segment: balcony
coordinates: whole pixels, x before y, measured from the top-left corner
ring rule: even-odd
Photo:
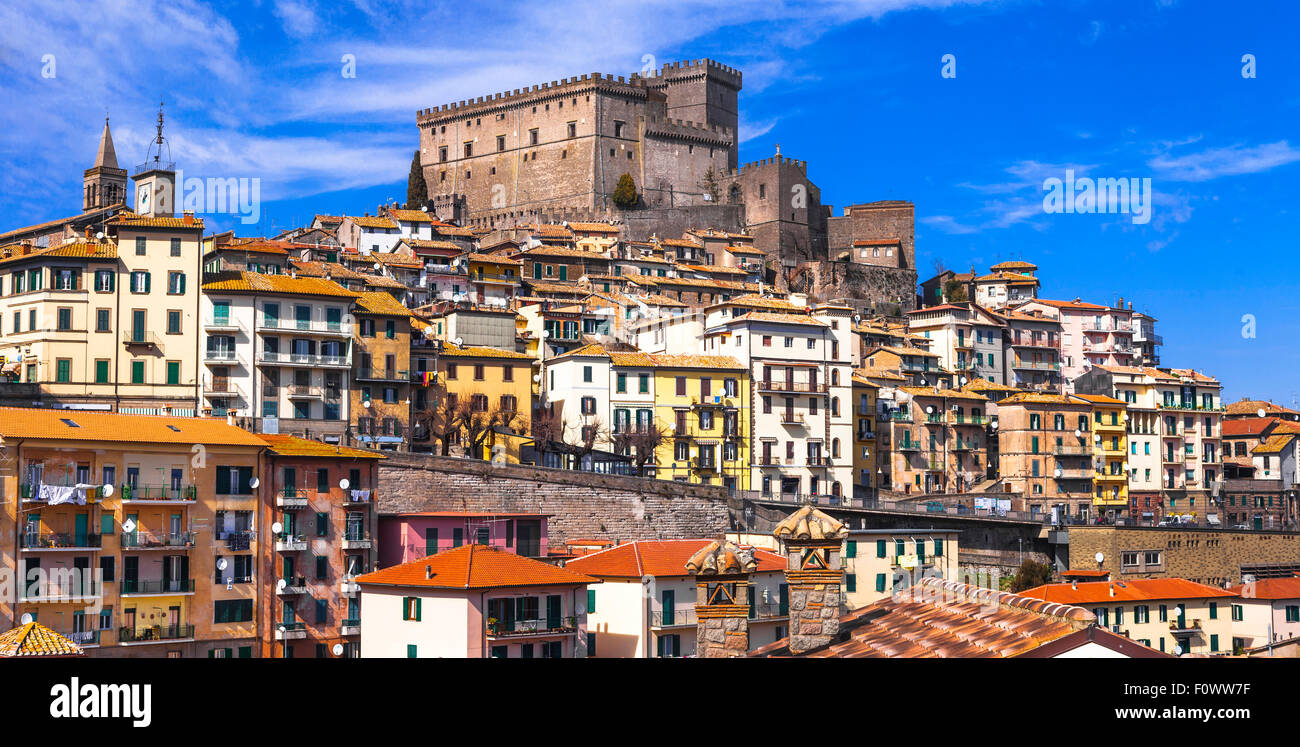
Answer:
[[[21,536],[21,548],[25,551],[94,551],[101,548],[101,534],[84,533],[24,532]]]
[[[120,592],[122,596],[156,596],[185,595],[192,594],[195,589],[195,583],[193,579],[166,579],[146,580],[122,578]]]
[[[691,462],[692,469],[704,472],[716,472],[718,469],[718,464],[715,460],[705,459],[701,459],[697,457],[692,459]]]
[[[119,643],[126,645],[134,644],[159,643],[186,640],[192,640],[194,636],[194,625],[177,624],[164,626],[160,625],[150,626],[124,627],[120,628],[118,637]]]
[[[303,385],[291,384],[286,387],[287,393],[289,399],[309,399],[320,400],[324,398],[325,392],[324,388],[319,386]]]
[[[1063,443],[1053,445],[1052,453],[1058,456],[1074,456],[1079,457],[1092,455],[1093,451],[1091,446]]]
[[[282,535],[275,541],[275,550],[278,552],[300,552],[307,550],[307,541],[304,535]]]
[[[1128,479],[1128,475],[1124,473],[1110,473],[1097,470],[1094,474],[1094,480],[1110,483],[1120,483],[1127,484]]]
[[[161,347],[161,339],[156,334],[143,330],[129,330],[123,333],[122,343],[128,347],[139,346],[146,346]]]
[[[301,366],[319,368],[351,368],[351,355],[327,355],[275,352],[262,350],[258,353],[257,361],[260,365]]]
[[[1198,633],[1202,632],[1202,624],[1200,619],[1194,619],[1189,622],[1184,619],[1175,619],[1169,621],[1169,629],[1171,633]]]
[[[219,332],[234,332],[244,334],[245,330],[241,322],[233,318],[228,317],[213,317],[205,319],[202,324],[204,331]]]
[[[1039,370],[1060,371],[1060,363],[1055,361],[1030,361],[1018,360],[1012,362],[1012,368],[1026,370]]]
[[[1058,338],[1047,339],[1043,338],[1035,338],[1016,335],[1011,344],[1015,347],[1024,347],[1061,350],[1061,343]]]
[[[540,635],[551,635],[571,633],[577,629],[577,618],[572,616],[557,616],[555,617],[506,621],[497,621],[489,620],[487,624],[487,636],[497,638]]]
[[[341,548],[344,550],[367,550],[372,548],[373,541],[369,533],[361,529],[357,529],[349,528],[343,535],[341,539]]]
[[[650,628],[665,628],[693,626],[697,626],[697,616],[694,607],[681,608],[668,611],[660,610],[650,610]]]
[[[203,395],[208,398],[232,398],[246,401],[242,391],[231,378],[220,378],[204,377],[202,387]]]
[[[776,603],[756,603],[752,606],[749,620],[769,620],[786,618],[789,615],[787,606]],[[757,589],[751,588],[751,593]]]
[[[796,413],[789,411],[781,413],[780,420],[781,425],[806,426],[805,417],[802,413]]]
[[[409,379],[409,372],[405,369],[375,369],[366,367],[358,368],[354,378],[359,381],[403,382],[404,383]]]
[[[168,533],[136,531],[138,532],[121,533],[121,546],[124,551],[129,550],[138,551],[153,550],[191,549],[195,546],[195,532]]]
[[[277,492],[276,497],[276,505],[280,508],[307,508],[309,501],[306,489],[285,488]]]
[[[359,584],[355,582],[352,578],[345,578],[340,585],[340,591],[341,595],[349,597],[356,596],[359,592]]]
[[[1057,470],[1060,474],[1052,473],[1056,480],[1071,480],[1092,479],[1094,475],[1094,471],[1090,469],[1071,469],[1064,468]]]
[[[224,365],[233,364],[243,365],[243,361],[239,357],[234,349],[217,348],[217,349],[208,348],[203,351],[203,361],[208,364]]]
[[[824,394],[828,392],[827,384],[820,382],[813,383],[807,382],[797,382],[764,380],[757,383],[757,389],[761,392],[802,393],[819,393]]]
[[[187,485],[172,486],[166,485],[138,485],[132,486],[128,484],[120,487],[120,500],[125,504],[143,504],[156,503],[179,504],[191,504],[197,501],[197,486]]]
[[[25,580],[19,588],[19,602],[26,603],[66,602],[87,601],[102,598],[102,586],[95,580],[87,577],[89,572],[70,569],[50,569],[43,572],[49,575],[42,581]]]
[[[276,584],[276,594],[279,596],[288,596],[304,594],[308,592],[307,583],[305,576],[294,576],[292,577],[284,577],[278,580]]]
[[[901,452],[912,452],[919,451],[921,445],[919,441],[900,441],[895,448],[896,451]]]
[[[96,647],[100,645],[101,634],[101,630],[84,630],[80,631],[61,631],[60,634],[82,647]]]
[[[355,488],[345,491],[343,501],[346,504],[367,504],[371,502],[372,496],[372,491],[368,489],[358,489]]]
[[[275,640],[298,640],[307,638],[307,631],[304,623],[300,622],[290,622],[286,623],[281,623],[276,626],[275,635]]]
[[[277,333],[281,332],[292,333],[305,333],[329,336],[351,337],[353,328],[350,324],[339,321],[333,322],[328,321],[298,320],[270,318],[264,317],[257,325],[258,332]]]
[[[348,636],[359,635],[361,631],[361,624],[359,618],[347,618],[342,621],[340,625],[340,630],[339,634],[342,636]]]

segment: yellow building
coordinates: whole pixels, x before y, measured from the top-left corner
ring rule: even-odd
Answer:
[[[477,446],[483,459],[492,459],[492,446],[499,442],[506,446],[507,459],[511,453],[517,463],[518,445],[509,442],[508,434],[494,429],[520,435],[529,434],[532,412],[532,359],[528,354],[486,347],[458,346],[450,342],[442,342],[437,352],[436,381],[422,387],[425,395],[417,398],[426,404],[423,412],[432,414],[432,424],[427,414],[422,423],[419,411],[415,416],[418,435],[428,435],[423,441],[426,445],[439,438],[440,420],[456,410],[468,413],[488,429]],[[474,444],[464,443],[472,435],[462,426],[458,437],[467,450],[474,449]],[[417,437],[412,440],[418,447],[422,439]]]
[[[650,355],[654,368],[654,404],[656,421],[667,436],[656,450],[656,477],[690,483],[722,485],[734,490],[749,490],[752,452],[751,433],[750,383],[747,366],[728,356]]]
[[[914,585],[927,575],[957,581],[960,532],[956,530],[890,528],[851,530],[845,542],[843,555],[844,577],[844,601],[850,611],[889,597],[895,592]]]
[[[255,483],[266,442],[222,420],[44,409],[0,408],[0,553],[3,572],[22,574],[15,596],[0,600],[0,628],[9,628],[28,615],[78,642],[91,656],[126,657],[205,656],[216,647],[252,657],[256,646],[258,542],[253,532],[258,503]],[[220,558],[226,563],[231,582],[215,583]]]
[[[881,463],[879,457],[877,433],[877,402],[880,386],[869,380],[865,373],[855,370],[852,377],[853,416],[855,420],[853,464],[853,481],[855,497],[871,498],[879,487]]]
[[[1094,459],[1094,507],[1098,516],[1104,516],[1112,519],[1125,512],[1129,504],[1129,477],[1127,423],[1126,405],[1124,401],[1103,395],[1077,394],[1071,396],[1076,400],[1089,404],[1092,408],[1091,418],[1092,432],[1091,437]]]
[[[0,398],[7,404],[29,405],[35,400],[72,404],[110,405],[112,409],[141,414],[194,414],[199,400],[198,375],[200,244],[204,223],[189,213],[181,217],[150,217],[124,212],[108,221],[104,238],[80,238],[47,248],[17,245],[0,248],[0,384]]]

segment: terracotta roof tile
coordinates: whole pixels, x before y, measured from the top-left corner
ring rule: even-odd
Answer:
[[[118,257],[117,245],[109,242],[84,241],[80,240],[45,249],[37,248],[30,249],[23,255],[21,245],[9,245],[0,249],[0,264],[22,260],[39,259],[74,259],[113,260]]]
[[[410,311],[388,293],[380,291],[364,292],[359,295],[357,313],[366,314],[375,314],[404,317],[410,317]]]
[[[267,444],[274,455],[289,457],[319,457],[337,459],[386,459],[387,457],[378,452],[324,443],[290,435],[276,434],[257,434],[259,438]]]
[[[1300,599],[1300,576],[1292,576],[1292,577],[1260,579],[1252,583],[1239,585],[1231,589],[1241,597],[1247,599],[1251,598],[1272,600],[1281,599]]]
[[[1156,578],[1152,579],[1131,579],[1120,582],[1086,582],[1075,585],[1064,583],[1043,585],[1021,592],[1022,596],[1063,604],[1082,605],[1128,601],[1191,599],[1231,597],[1236,596],[1235,592],[1181,578]]]
[[[287,295],[298,295],[355,298],[357,294],[346,289],[334,281],[313,277],[292,277],[288,275],[268,275],[244,271],[228,271],[212,275],[213,279],[203,284],[202,289],[208,293],[269,293]]]
[[[104,412],[0,407],[0,436],[15,438],[173,444],[215,444],[264,447],[264,443],[251,433],[227,424],[225,419],[138,415]]]
[[[84,652],[78,645],[66,637],[46,627],[38,622],[34,621],[9,630],[0,636],[0,657],[56,657],[83,656]]]
[[[452,589],[480,589],[550,585],[572,585],[583,586],[593,583],[599,583],[598,579],[570,570],[485,545],[469,544],[448,551],[359,576],[356,581],[360,584]]]
[[[640,578],[648,575],[658,577],[685,577],[689,575],[685,564],[692,556],[715,540],[707,539],[676,539],[672,540],[637,540],[585,555],[566,564],[570,570],[601,578]],[[758,563],[757,572],[780,572],[786,569],[787,562],[785,557],[757,548],[753,554]]]

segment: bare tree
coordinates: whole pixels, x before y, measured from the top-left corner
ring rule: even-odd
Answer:
[[[464,438],[467,452],[475,458],[482,458],[483,448],[494,429],[498,427],[512,428],[518,417],[516,411],[503,409],[500,405],[489,405],[487,396],[476,391],[466,395],[459,404],[457,414]]]
[[[543,445],[550,443],[563,442],[566,423],[560,414],[556,412],[553,406],[544,406],[535,410],[530,425],[530,433],[534,440]]]
[[[669,432],[663,428],[655,421],[648,424],[632,426],[626,431],[614,434],[612,441],[616,451],[628,453],[632,455],[637,476],[644,476],[644,466],[654,459],[656,451],[669,438]]]
[[[576,433],[573,441],[568,443],[575,448],[575,453],[579,460],[595,451],[597,444],[609,442],[610,431],[607,425],[605,425],[599,415],[593,415],[584,416],[576,427]]]
[[[416,423],[426,429],[430,435],[441,443],[440,453],[444,456],[450,455],[450,447],[453,441],[458,441],[461,427],[458,416],[459,402],[456,394],[449,393],[440,385],[431,388],[433,402],[431,407],[417,411],[415,415]]]

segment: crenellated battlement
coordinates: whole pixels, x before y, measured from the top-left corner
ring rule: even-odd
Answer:
[[[578,85],[598,85],[604,87],[623,87],[628,91],[637,88],[660,85],[687,76],[707,74],[737,89],[741,88],[743,76],[738,69],[705,58],[701,59],[666,63],[649,78],[635,72],[627,76],[595,72],[561,79],[509,91],[505,91],[422,109],[417,111],[417,122],[461,112],[475,110],[484,106],[491,106],[545,94],[558,94],[557,89]]]
[[[806,173],[807,169],[807,161],[791,159],[780,155],[777,155],[769,158],[743,164],[739,169],[740,173],[764,167],[775,165],[787,165],[798,169]]]
[[[731,128],[670,118],[651,117],[645,118],[647,132],[651,134],[703,139],[711,141],[717,141],[729,144],[733,142],[735,134]]]

